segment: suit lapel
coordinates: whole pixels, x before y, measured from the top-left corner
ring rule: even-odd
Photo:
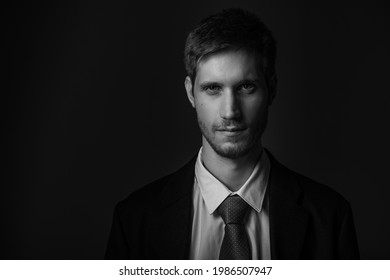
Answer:
[[[302,258],[302,250],[305,238],[306,231],[308,224],[308,214],[297,202],[302,192],[301,188],[289,170],[277,162],[267,150],[271,163],[271,167],[269,183],[270,215],[270,225],[271,259],[298,259]],[[150,241],[156,243],[151,247],[159,249],[152,254],[161,259],[188,259],[190,250],[192,225],[192,195],[194,180],[194,171],[196,156],[189,163],[172,175],[163,188],[161,196],[161,211],[152,227],[152,231],[159,235],[159,237]]]
[[[289,170],[277,162],[267,150],[271,163],[271,167],[269,183],[270,215],[270,228],[271,250],[271,259],[298,259],[302,258],[302,253],[308,222],[308,213],[297,203],[302,191],[298,183]]]
[[[155,224],[156,226],[155,230],[159,237],[155,242],[159,242],[152,247],[159,248],[156,254],[161,259],[188,259],[190,250],[192,223],[192,196],[194,180],[194,169],[196,158],[195,156],[193,159],[182,168],[172,175],[168,181],[163,187],[161,195],[161,210]]]

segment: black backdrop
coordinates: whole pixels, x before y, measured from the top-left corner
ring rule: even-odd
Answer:
[[[273,31],[278,43],[278,93],[270,112],[269,123],[263,142],[279,160],[292,169],[334,188],[349,200],[353,208],[362,259],[390,259],[389,194],[389,122],[390,118],[389,77],[389,21],[385,2],[359,1],[282,1],[174,1],[94,1],[73,3],[52,1],[36,3],[18,0],[2,9],[3,33],[4,88],[2,92],[4,145],[2,156],[6,163],[1,178],[1,226],[0,255],[4,259],[98,259],[103,257],[114,205],[135,189],[174,170],[191,158],[199,150],[200,138],[194,112],[186,98],[183,84],[185,75],[182,59],[186,34],[198,20],[225,7],[242,7],[258,13]]]

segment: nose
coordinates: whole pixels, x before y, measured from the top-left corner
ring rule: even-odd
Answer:
[[[220,113],[220,117],[224,119],[230,120],[231,119],[236,119],[240,117],[241,116],[239,100],[232,90],[229,90],[225,92],[221,101]]]

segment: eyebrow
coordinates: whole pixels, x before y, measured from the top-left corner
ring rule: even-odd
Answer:
[[[200,83],[199,87],[202,89],[204,89],[210,86],[223,86],[223,83],[211,81],[206,81],[201,83]],[[235,87],[242,84],[251,83],[259,83],[259,79],[255,78],[257,79],[245,79],[241,80],[233,85],[235,86]]]
[[[256,78],[257,79],[245,79],[241,80],[238,84],[253,83],[259,83],[260,81],[260,80]]]

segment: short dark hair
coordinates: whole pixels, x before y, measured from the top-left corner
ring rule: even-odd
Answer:
[[[252,13],[236,8],[222,10],[222,11],[216,14],[210,16],[199,22],[188,35],[185,46],[184,58],[187,74],[194,83],[196,76],[197,66],[201,60],[212,54],[226,50],[235,49],[243,49],[253,51],[258,54],[263,60],[262,68],[269,87],[271,78],[276,80],[275,66],[276,54],[276,42],[271,32],[258,16]]]

